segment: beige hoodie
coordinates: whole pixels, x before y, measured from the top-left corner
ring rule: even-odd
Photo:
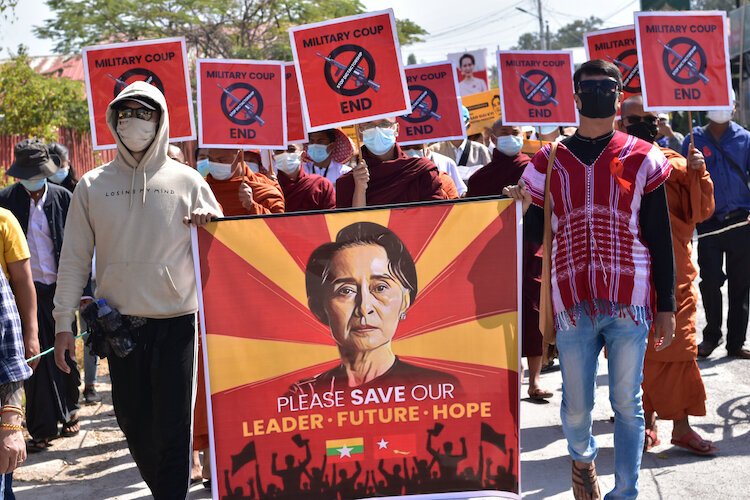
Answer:
[[[60,260],[53,315],[56,323],[56,332],[70,331],[83,289],[90,273],[93,251],[96,246],[96,297],[105,299],[123,314],[155,318],[168,318],[196,312],[198,308],[190,230],[181,220],[196,209],[204,208],[220,216],[220,207],[206,182],[197,171],[167,157],[169,122],[166,101],[159,90],[144,82],[135,82],[123,90],[107,108],[107,121],[117,144],[117,156],[113,161],[84,175],[75,189],[66,224],[65,237]],[[111,108],[116,102],[135,96],[144,96],[161,105],[162,113],[155,138],[139,163],[133,157],[116,134],[117,112]]]

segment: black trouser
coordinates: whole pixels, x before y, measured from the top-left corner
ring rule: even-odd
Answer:
[[[48,439],[58,436],[58,423],[70,422],[79,408],[78,402],[79,396],[80,375],[76,362],[66,355],[66,359],[71,369],[70,374],[66,374],[57,368],[53,355],[49,354],[41,358],[38,366],[31,378],[25,382],[27,428],[33,439]],[[40,348],[42,352],[54,346],[55,334],[54,320],[52,315],[55,284],[47,285],[36,282],[38,333]],[[75,324],[70,331],[75,332]]]
[[[190,480],[191,430],[195,345],[195,314],[169,319],[151,319],[135,333],[137,347],[126,358],[119,358],[113,354],[108,357],[112,386],[113,403],[118,423],[126,437],[130,451],[142,476],[156,500],[169,499],[182,500],[186,497]]]
[[[727,324],[727,351],[735,352],[741,349],[746,339],[750,296],[750,224],[722,233],[700,238],[698,246],[698,262],[700,269],[700,288],[708,326],[703,331],[704,341],[716,345],[722,340],[722,303],[721,286],[728,280],[728,294],[729,306]],[[726,274],[724,273],[723,264],[726,255]]]

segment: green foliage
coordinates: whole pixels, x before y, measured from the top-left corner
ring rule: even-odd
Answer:
[[[85,99],[83,83],[67,79],[46,77],[38,74],[29,66],[29,59],[23,49],[11,61],[0,66],[0,134],[16,134],[34,136],[50,140],[57,139],[57,127],[66,127],[84,131],[89,126],[87,104]]]
[[[599,29],[602,25],[603,21],[596,17],[592,16],[583,20],[577,20],[562,27],[555,33],[551,34],[550,39],[549,50],[557,50],[565,48],[583,46],[583,34]],[[512,49],[516,50],[534,50],[540,48],[538,32],[529,32],[524,34],[519,37],[517,45]]]
[[[736,0],[692,0],[691,5],[691,10],[722,10],[729,11],[734,10],[737,6]]]
[[[36,35],[56,41],[55,50],[60,53],[72,53],[85,46],[109,42],[118,42],[184,35],[190,47],[196,49],[198,57],[216,57],[291,60],[291,51],[287,29],[292,26],[366,12],[360,0],[95,0],[46,0],[54,16],[35,30]],[[407,19],[396,21],[400,40],[404,45],[420,40],[426,32],[416,23]]]

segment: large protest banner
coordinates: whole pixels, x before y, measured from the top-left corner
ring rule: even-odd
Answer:
[[[286,145],[286,114],[285,75],[283,62],[216,59],[198,59],[196,66],[198,98],[199,133],[199,147],[231,148],[235,147],[275,149],[284,149]]]
[[[635,12],[635,25],[644,109],[654,111],[726,109],[732,107],[730,66],[728,52],[728,39],[725,13],[717,11],[687,12]]]
[[[466,138],[465,126],[461,117],[460,103],[454,66],[449,62],[441,62],[409,66],[405,68],[412,109],[411,114],[398,117],[399,129],[398,144],[405,145]]]
[[[303,143],[308,141],[308,137],[304,127],[303,112],[301,102],[301,97],[299,91],[297,75],[295,66],[293,62],[288,62],[284,64],[286,80],[285,88],[286,96],[287,141],[289,143]]]
[[[578,124],[578,111],[575,104],[572,78],[573,72],[573,57],[571,51],[498,51],[498,67],[503,123],[509,125],[534,125],[545,124],[565,126]]]
[[[467,130],[467,135],[472,135],[483,132],[485,128],[490,128],[496,120],[500,118],[502,114],[501,107],[501,101],[498,88],[484,92],[461,97],[462,104],[468,109],[470,117],[470,124]]]
[[[584,46],[586,50],[587,60],[598,59],[608,60],[617,66],[622,76],[624,99],[637,94],[641,94],[641,89],[635,31],[634,25],[602,30],[584,34]]]
[[[291,44],[300,84],[306,129],[310,132],[362,122],[366,119],[373,119],[403,115],[411,112],[409,97],[397,35],[393,10],[387,10],[346,17],[289,28]]]
[[[511,200],[492,199],[413,204],[390,208],[220,220],[193,231],[204,342],[212,452],[213,498],[238,498],[253,491],[262,498],[359,498],[416,493],[475,492],[450,498],[476,497],[479,490],[494,491],[496,497],[519,498],[519,433],[520,211]]]
[[[192,93],[188,72],[185,39],[180,37],[156,40],[129,42],[86,47],[82,51],[85,81],[93,146],[94,150],[111,149],[117,147],[106,121],[106,110],[110,102],[128,85],[136,81],[145,81],[157,87],[165,96],[169,112],[170,142],[192,140],[196,138],[193,116]]]
[[[447,54],[448,60],[455,64],[457,74],[459,83],[459,95],[465,96],[487,91],[489,87],[487,64],[487,49],[474,50]]]

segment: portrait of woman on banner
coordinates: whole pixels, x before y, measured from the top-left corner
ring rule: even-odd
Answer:
[[[460,392],[460,383],[453,375],[403,361],[393,353],[392,343],[400,322],[404,320],[418,293],[417,274],[414,260],[399,237],[386,227],[371,222],[358,222],[341,229],[334,242],[326,243],[315,249],[310,256],[306,268],[306,288],[309,308],[316,318],[328,327],[339,351],[341,363],[336,367],[292,386],[292,392],[316,392],[345,388],[450,383]]]

